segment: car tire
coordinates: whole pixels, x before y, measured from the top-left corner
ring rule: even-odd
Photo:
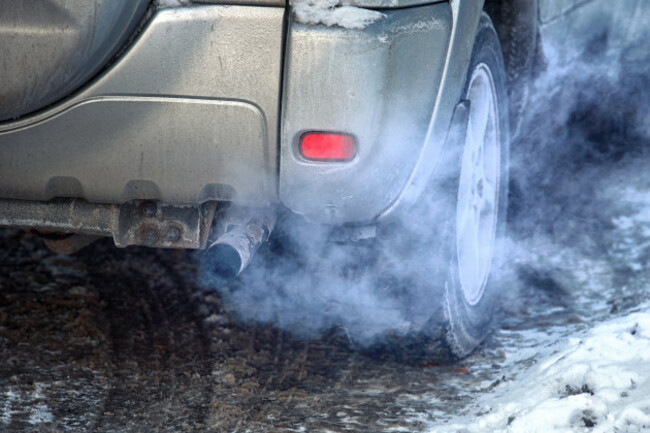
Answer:
[[[499,291],[498,272],[494,272],[498,264],[500,240],[504,238],[508,200],[509,121],[506,72],[499,39],[490,18],[484,13],[480,20],[463,93],[464,106],[469,112],[463,133],[447,140],[443,161],[432,178],[422,200],[400,224],[399,230],[391,230],[382,249],[397,255],[399,259],[386,258],[383,269],[398,269],[394,273],[411,290],[411,298],[423,301],[414,305],[409,331],[385,336],[384,341],[370,349],[372,355],[396,355],[402,361],[452,362],[469,354],[484,340],[490,330]],[[468,210],[476,217],[475,235],[466,227]],[[486,126],[481,132],[480,126],[484,121]],[[387,351],[386,344],[393,349]]]
[[[504,55],[504,60],[508,81],[508,90],[510,117],[511,136],[516,138],[521,128],[526,108],[529,102],[531,81],[534,77],[534,72],[542,66],[543,62],[539,52],[539,33],[538,0],[490,0],[485,2],[485,10],[493,18],[493,22],[501,43]]]

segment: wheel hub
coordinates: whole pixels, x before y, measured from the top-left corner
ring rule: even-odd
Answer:
[[[456,236],[460,282],[466,301],[471,305],[478,303],[482,296],[490,269],[494,249],[499,197],[500,173],[500,137],[498,123],[498,111],[496,93],[492,75],[487,65],[480,63],[475,69],[470,80],[467,98],[471,102],[461,167],[457,206]]]

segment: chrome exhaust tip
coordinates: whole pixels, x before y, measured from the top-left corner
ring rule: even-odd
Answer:
[[[220,233],[216,239],[210,243],[204,255],[204,266],[211,270],[215,276],[224,280],[228,280],[236,277],[250,264],[255,254],[263,243],[267,241],[275,225],[276,215],[272,208],[256,209],[251,209],[231,207],[221,216],[217,215],[216,233]]]
[[[221,279],[232,279],[239,275],[244,268],[242,258],[240,252],[233,246],[227,243],[219,243],[211,246],[208,253],[209,255],[208,261],[211,268]]]

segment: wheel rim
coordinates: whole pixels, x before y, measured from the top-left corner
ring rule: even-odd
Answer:
[[[470,102],[470,112],[462,159],[457,203],[456,238],[460,282],[465,299],[471,305],[478,303],[482,297],[490,270],[494,248],[499,198],[500,174],[500,140],[497,101],[493,78],[487,65],[481,63],[473,71],[468,90],[467,98]]]

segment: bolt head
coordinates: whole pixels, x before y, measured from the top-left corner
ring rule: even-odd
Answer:
[[[166,233],[166,240],[170,242],[177,242],[181,237],[181,231],[178,227],[174,226],[170,226]]]
[[[150,229],[145,231],[144,231],[142,235],[142,240],[144,244],[149,246],[154,245],[158,242],[159,237],[157,232],[154,230]]]
[[[149,217],[154,217],[157,213],[157,207],[155,203],[151,202],[147,202],[142,205],[142,212],[144,216]]]

